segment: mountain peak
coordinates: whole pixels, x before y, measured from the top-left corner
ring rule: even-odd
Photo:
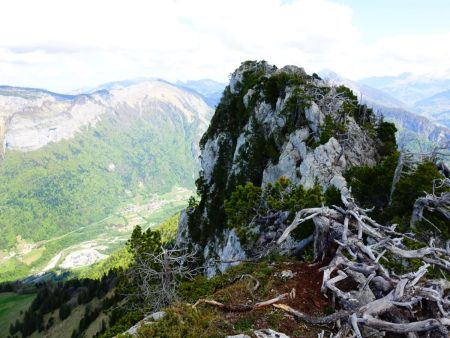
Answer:
[[[279,180],[285,180],[296,186],[301,186],[305,189],[325,189],[333,187],[345,194],[347,187],[343,173],[354,165],[373,165],[380,159],[383,142],[365,128],[376,128],[376,120],[372,111],[360,106],[351,91],[344,87],[331,86],[316,75],[310,76],[301,67],[287,66],[280,69],[263,61],[247,61],[234,71],[208,128],[201,140],[201,171],[197,186],[201,200],[198,206],[189,210],[180,223],[178,241],[192,240],[204,254],[205,261],[209,262],[209,273],[214,274],[216,268],[223,270],[227,265],[214,263],[218,256],[220,260],[241,259],[261,247],[265,231],[261,227],[257,232],[260,239],[248,241],[239,229],[230,227],[223,205],[241,185],[252,184],[259,189],[275,184]]]

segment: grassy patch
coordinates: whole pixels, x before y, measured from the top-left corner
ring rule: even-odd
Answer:
[[[35,297],[35,294],[29,294],[19,295],[15,293],[0,293],[0,328],[3,328],[0,331],[0,338],[3,338],[8,336],[10,324],[14,323],[17,319],[21,318],[22,313],[27,309]]]
[[[43,254],[45,250],[44,246],[35,250],[33,250],[22,257],[22,262],[28,265],[30,265],[39,259]]]
[[[217,337],[217,338],[226,336],[226,332],[230,329],[230,325],[223,320],[215,309],[194,309],[188,305],[177,305],[171,307],[166,311],[166,315],[162,320],[150,325],[141,327],[138,331],[138,337],[160,337],[183,338],[196,338],[205,337],[212,338]]]

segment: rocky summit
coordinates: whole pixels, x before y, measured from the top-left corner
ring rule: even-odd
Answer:
[[[286,66],[280,69],[265,62],[247,61],[235,70],[212,119],[209,128],[201,140],[201,170],[197,185],[200,201],[186,210],[181,218],[177,240],[180,244],[189,242],[202,251],[204,260],[208,263],[208,275],[214,275],[218,270],[222,271],[235,261],[247,258],[261,248],[261,242],[264,237],[270,238],[273,231],[281,233],[287,224],[263,227],[259,224],[250,224],[260,241],[243,244],[236,227],[232,226],[227,218],[224,205],[238,186],[249,182],[258,187],[272,186],[281,179],[286,180],[295,186],[301,185],[305,190],[319,186],[321,190],[334,189],[345,194],[348,188],[344,173],[351,167],[364,165],[373,166],[382,158],[390,141],[385,140],[381,131],[383,121],[377,119],[371,109],[359,104],[352,92],[344,86],[332,86],[315,74],[309,75],[301,68],[294,66]]]

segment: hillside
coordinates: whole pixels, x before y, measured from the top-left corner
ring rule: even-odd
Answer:
[[[412,332],[417,337],[440,337],[447,334],[450,323],[447,316],[450,266],[448,215],[450,196],[449,169],[435,156],[414,158],[413,154],[397,152],[394,125],[376,116],[370,108],[359,103],[352,91],[344,86],[331,86],[316,75],[308,75],[300,68],[291,65],[280,69],[265,62],[246,61],[234,72],[207,130],[200,141],[201,168],[197,184],[199,200],[190,197],[188,208],[180,214],[176,236],[174,229],[178,214],[158,227],[135,228],[124,250],[98,264],[89,272],[92,278],[44,284],[23,320],[12,327],[10,331],[36,335],[66,336],[75,328],[71,337],[79,336],[108,338],[118,336],[183,338],[240,336],[245,337],[320,337],[371,336],[402,337]],[[414,311],[403,311],[406,305]]]
[[[193,179],[197,170],[198,142],[207,125],[212,109],[198,96],[162,81],[152,80],[94,93],[89,95],[64,96],[38,90],[11,88],[0,90],[0,104],[3,120],[1,127],[5,148],[0,167],[0,204],[2,208],[0,226],[3,235],[0,239],[0,280],[23,277],[35,267],[39,269],[33,272],[49,270],[63,261],[68,252],[62,250],[78,244],[71,251],[88,250],[94,262],[125,241],[136,223],[145,226],[157,223],[183,207],[191,194]]]
[[[450,90],[446,90],[448,91],[441,92],[416,102],[414,108],[423,114],[427,116],[431,116],[435,120],[445,126],[450,127]]]
[[[32,302],[36,295],[34,294],[18,294],[11,292],[0,292],[0,328],[9,328],[10,325],[14,323],[17,319],[21,318],[21,316],[28,308]],[[9,334],[4,330],[0,330],[0,338],[6,338]]]

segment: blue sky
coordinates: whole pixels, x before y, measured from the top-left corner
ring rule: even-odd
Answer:
[[[433,34],[445,32],[450,30],[450,1],[446,0],[338,0],[337,2],[351,7],[353,11],[353,22],[356,27],[360,29],[364,40],[369,41],[373,41],[380,38],[396,35],[411,34]]]
[[[81,88],[90,87],[106,82],[138,77],[159,77],[170,81],[207,78],[226,82],[230,73],[243,61],[250,59],[264,59],[278,66],[293,64],[304,67],[307,72],[316,72],[325,68],[333,70],[350,79],[358,79],[369,76],[392,75],[408,72],[430,77],[450,77],[450,1],[385,0],[114,0],[16,0],[3,3],[0,18],[0,84],[46,88],[53,91],[66,92]]]

